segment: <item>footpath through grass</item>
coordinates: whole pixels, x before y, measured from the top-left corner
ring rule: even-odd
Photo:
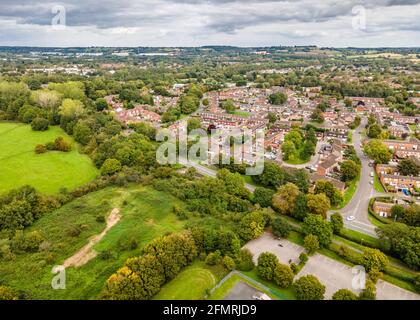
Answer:
[[[126,189],[111,187],[95,192],[74,201],[53,212],[46,215],[34,223],[26,232],[37,230],[44,236],[47,244],[44,250],[34,253],[23,253],[16,256],[15,260],[3,261],[0,265],[0,273],[2,284],[7,285],[26,294],[28,299],[93,299],[97,298],[109,276],[122,266],[127,258],[140,255],[143,247],[153,239],[166,233],[181,230],[184,223],[177,219],[172,210],[174,204],[183,205],[180,201],[166,193],[157,191],[149,187],[139,186],[131,186]],[[86,264],[78,268],[66,268],[66,290],[55,290],[51,289],[52,271],[53,266],[62,264],[65,259],[71,256],[87,243],[89,238],[100,233],[105,227],[105,222],[98,222],[96,217],[100,215],[107,216],[114,207],[119,207],[122,215],[121,219],[94,248],[98,256]]]
[[[33,131],[29,125],[18,123],[4,122],[0,122],[0,193],[26,185],[30,185],[34,187],[42,193],[51,194],[57,193],[62,188],[72,190],[92,180],[98,175],[98,171],[93,164],[91,160],[87,155],[83,155],[78,152],[78,146],[71,137],[66,134],[60,127],[50,127],[49,130],[42,132]],[[66,153],[64,152],[52,151],[42,154],[37,154],[34,152],[36,145],[54,141],[59,136],[63,137],[72,144],[72,150]]]

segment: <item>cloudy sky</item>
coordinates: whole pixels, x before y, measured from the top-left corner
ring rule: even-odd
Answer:
[[[420,0],[116,0],[63,0],[59,1],[43,0],[0,0],[0,45],[57,46],[190,46],[213,45],[259,46],[282,45],[309,45],[345,47],[350,46],[364,47],[387,46],[420,46]]]

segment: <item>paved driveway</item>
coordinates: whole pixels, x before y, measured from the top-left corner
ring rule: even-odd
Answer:
[[[344,264],[320,254],[316,254],[311,256],[303,268],[296,277],[297,279],[304,275],[311,274],[317,277],[326,287],[325,299],[331,299],[333,293],[340,289],[346,288],[356,293],[360,292],[352,288],[352,280],[355,275],[352,272],[352,268]],[[262,252],[270,252],[276,255],[281,263],[288,264],[290,258],[294,263],[298,262],[300,253],[304,251],[302,247],[283,239],[277,241],[270,233],[266,233],[261,237],[251,241],[245,245],[254,255],[255,263]],[[377,300],[420,300],[420,295],[415,294],[386,282],[379,280],[377,286]],[[284,247],[279,247],[280,243]]]

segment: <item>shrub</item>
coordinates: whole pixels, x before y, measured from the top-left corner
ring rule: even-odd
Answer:
[[[338,213],[335,213],[331,215],[331,224],[333,231],[335,234],[339,234],[344,225],[342,216]]]
[[[219,263],[221,259],[221,255],[220,251],[217,250],[217,251],[209,253],[206,258],[205,263],[209,265],[215,265]]]
[[[118,172],[122,169],[122,166],[119,160],[113,159],[106,159],[101,168],[101,173],[104,175],[112,175]]]
[[[48,130],[49,126],[49,122],[47,119],[38,117],[39,118],[36,118],[32,121],[31,126],[32,130],[37,131],[44,131]]]
[[[73,237],[77,237],[79,236],[81,232],[81,228],[78,226],[70,226],[68,230],[67,228],[67,232],[66,232],[68,236]]]
[[[227,270],[234,270],[236,266],[235,262],[231,257],[227,256],[225,256],[222,261],[223,263],[223,264]]]
[[[19,298],[18,294],[11,288],[6,286],[0,285],[0,300],[18,300]]]
[[[253,261],[253,256],[251,252],[247,249],[241,249],[237,255],[237,269],[241,271],[249,271],[253,269],[254,269],[255,265]]]
[[[306,254],[303,252],[299,255],[299,259],[302,264],[307,262],[308,260],[308,258],[307,254]]]
[[[45,240],[42,236],[39,231],[34,231],[26,233],[25,233],[21,230],[16,230],[15,235],[12,240],[12,247],[14,251],[34,252],[38,251],[40,244]]]
[[[339,290],[333,294],[332,299],[335,300],[358,300],[358,296],[351,291],[347,289],[341,289]]]
[[[39,145],[36,145],[35,149],[35,153],[38,154],[42,154],[46,152],[47,150],[46,146],[41,144],[37,144]]]
[[[359,297],[362,300],[375,300],[376,298],[376,287],[374,283],[372,281],[368,279],[367,281],[366,279],[365,287],[360,294]]]
[[[107,249],[104,250],[99,253],[99,258],[103,260],[108,260],[112,258],[113,256],[112,251]]]
[[[105,218],[104,215],[97,215],[95,220],[97,220],[95,221],[99,223],[103,223],[105,222]]]

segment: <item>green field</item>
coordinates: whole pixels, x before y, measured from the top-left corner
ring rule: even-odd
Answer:
[[[38,132],[32,131],[31,126],[18,123],[0,123],[0,193],[26,185],[30,185],[34,187],[39,191],[48,194],[53,194],[58,192],[62,187],[70,190],[74,189],[94,179],[99,173],[88,156],[80,154],[77,149],[77,144],[63,130],[58,127],[50,127],[50,129],[44,132]],[[72,151],[66,153],[62,152],[52,151],[42,154],[35,154],[34,149],[37,144],[44,144],[55,140],[59,135],[72,142]]]
[[[376,173],[375,171],[374,176],[374,189],[379,192],[385,193],[385,190],[382,185],[377,174]]]
[[[26,294],[28,299],[93,299],[97,298],[109,276],[122,266],[127,258],[140,255],[142,247],[153,239],[168,232],[177,231],[183,229],[183,222],[179,221],[172,210],[174,203],[183,204],[178,200],[167,194],[148,187],[138,186],[132,186],[126,189],[110,187],[88,195],[76,200],[53,212],[42,217],[29,228],[26,232],[37,230],[43,234],[48,245],[45,249],[35,253],[24,253],[16,255],[15,260],[7,261],[2,260],[0,267],[0,276],[2,284],[8,285]],[[66,269],[66,290],[53,290],[50,284],[53,276],[51,272],[53,266],[62,264],[64,260],[73,255],[86,244],[89,238],[101,232],[105,227],[105,223],[95,221],[98,215],[107,215],[116,207],[121,209],[121,219],[93,249],[98,252],[98,256],[84,265],[78,268],[71,267]],[[76,227],[82,232],[77,236],[68,232]],[[105,259],[100,253],[107,250],[111,255]],[[132,246],[133,238],[138,246]]]
[[[218,273],[214,274],[211,269],[202,262],[197,260],[192,265],[187,267],[172,280],[163,286],[161,291],[153,298],[157,300],[199,300],[204,298],[208,290],[214,287],[219,280]]]

